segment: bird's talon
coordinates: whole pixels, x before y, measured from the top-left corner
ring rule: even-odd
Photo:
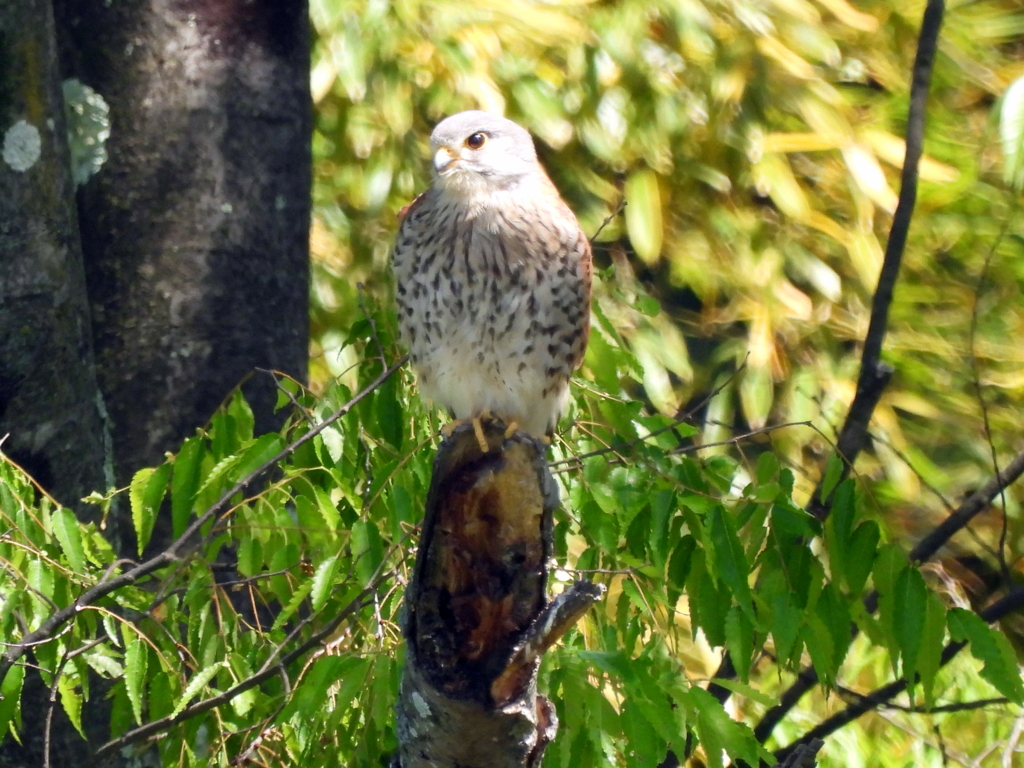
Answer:
[[[472,418],[472,424],[477,441],[482,453],[487,453],[489,450],[489,445],[484,434],[482,420],[484,418],[490,418],[490,414],[482,415]]]
[[[519,429],[519,424],[513,420],[508,423],[504,433],[504,437],[506,440],[512,437],[515,432]]]

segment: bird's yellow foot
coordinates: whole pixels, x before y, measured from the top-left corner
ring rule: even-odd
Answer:
[[[467,423],[471,423],[473,428],[474,434],[480,448],[481,452],[485,453],[489,452],[489,445],[486,438],[483,427],[483,420],[491,421],[492,417],[489,411],[484,411],[470,419],[455,419],[442,426],[440,431],[446,439],[451,436],[455,430]]]
[[[504,433],[504,438],[507,439],[511,438],[514,433],[520,428],[518,424],[514,419],[508,423]]]
[[[473,430],[482,453],[487,453],[489,450],[489,446],[483,430],[483,419],[491,420],[490,411],[485,411],[472,419]]]

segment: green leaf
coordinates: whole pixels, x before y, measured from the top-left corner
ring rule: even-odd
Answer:
[[[128,642],[128,646],[125,656],[125,684],[135,721],[138,725],[142,725],[142,714],[143,696],[148,660],[148,647],[145,641],[136,636]]]
[[[916,681],[917,661],[926,619],[927,601],[928,590],[919,571],[913,567],[907,567],[898,576],[895,585],[894,613],[897,619],[893,624],[893,633],[900,650],[903,676],[912,692]]]
[[[709,643],[716,648],[725,645],[725,617],[733,602],[724,584],[719,587],[707,572],[702,550],[698,550],[697,555],[694,559],[693,571],[688,581],[688,595],[690,603],[692,628],[695,637],[698,629],[703,631]]]
[[[84,573],[86,561],[78,522],[73,513],[65,507],[59,507],[53,511],[51,522],[52,530],[66,556],[71,567],[75,572]]]
[[[629,685],[634,685],[638,683],[637,676],[632,661],[620,651],[613,652],[605,651],[590,651],[580,650],[577,656],[598,669],[621,680]]]
[[[181,697],[171,714],[174,717],[181,713],[192,699],[203,691],[211,681],[220,671],[228,666],[227,661],[220,661],[206,667],[192,676]]]
[[[880,531],[878,525],[873,521],[865,521],[858,526],[850,539],[845,559],[844,573],[847,586],[852,595],[860,595],[863,590],[874,563],[880,539]]]
[[[167,483],[170,476],[171,465],[165,463],[159,467],[141,469],[134,476],[129,487],[129,496],[134,528],[137,539],[138,555],[142,554],[152,534],[159,508],[167,489]]]
[[[22,687],[25,674],[25,667],[20,664],[15,664],[8,671],[0,687],[0,741],[7,735],[8,724],[13,722],[17,728],[21,718],[20,709]]]
[[[688,692],[688,700],[695,711],[695,724],[699,739],[711,768],[721,768],[723,751],[735,760],[742,760],[749,765],[757,765],[761,757],[771,758],[769,754],[758,745],[751,730],[731,718],[717,699],[705,690],[694,685]]]
[[[843,470],[843,461],[835,454],[831,454],[828,460],[824,477],[822,481],[822,488],[820,497],[822,500],[827,499],[832,492],[839,480]]]
[[[777,656],[782,664],[792,657],[800,633],[801,613],[796,606],[790,593],[785,591],[775,594],[771,604],[771,631],[774,641]]]
[[[402,408],[398,396],[399,381],[397,376],[392,376],[376,390],[374,402],[378,425],[384,438],[397,450],[401,450],[404,424]]]
[[[897,543],[891,543],[880,549],[872,569],[874,585],[879,594],[878,610],[879,614],[878,625],[882,630],[889,652],[894,676],[899,674],[896,663],[900,653],[895,634],[894,626],[898,619],[895,609],[895,592],[896,582],[900,572],[909,566],[906,555]]]
[[[282,449],[284,444],[281,435],[274,433],[270,433],[262,436],[246,448],[238,465],[236,477],[240,479],[246,477],[277,455]]]
[[[960,642],[966,641],[970,643],[972,655],[984,663],[981,675],[1003,695],[1016,704],[1024,703],[1024,682],[1011,645],[1004,635],[988,626],[981,618],[972,612],[964,609],[954,608],[949,611],[948,618],[949,631],[953,639]]]
[[[803,634],[806,647],[811,657],[812,663],[818,675],[827,687],[834,688],[837,669],[835,665],[835,647],[831,633],[821,618],[812,614],[806,617],[805,630]]]
[[[767,451],[758,456],[756,467],[756,480],[759,485],[768,484],[774,480],[779,470],[779,463],[777,458],[774,453]]]
[[[383,558],[384,549],[378,528],[373,521],[365,520],[359,520],[352,527],[352,537],[351,542],[355,573],[360,584],[365,587],[369,585]]]
[[[749,676],[751,657],[753,650],[753,630],[749,616],[737,606],[733,606],[729,611],[726,617],[725,624],[726,646],[729,651],[740,680],[746,682]]]
[[[711,684],[716,684],[723,688],[757,703],[769,708],[774,706],[779,703],[776,699],[761,692],[754,688],[750,685],[733,679],[721,678],[716,677],[711,680]]]
[[[78,692],[75,677],[67,674],[62,674],[57,681],[57,685],[62,706],[68,716],[69,720],[84,740],[87,738],[83,730],[81,717],[82,707],[82,694]]]
[[[633,172],[627,179],[624,190],[626,203],[625,220],[630,242],[638,256],[647,264],[654,264],[660,257],[663,235],[662,204],[657,174],[648,168]]]
[[[675,587],[680,590],[684,588],[691,569],[692,559],[697,543],[692,535],[686,534],[680,540],[674,549],[668,563],[668,581]]]
[[[312,607],[314,612],[321,611],[334,585],[334,572],[339,556],[335,555],[323,561],[317,568],[311,581]]]
[[[925,706],[930,708],[934,703],[934,681],[940,665],[947,618],[945,605],[940,597],[933,592],[928,591],[923,632],[916,665],[924,697]]]
[[[753,613],[752,596],[748,582],[749,568],[743,548],[739,541],[730,513],[721,505],[717,505],[711,509],[709,530],[712,545],[711,556],[718,578],[728,586],[741,608],[749,614]]]
[[[285,606],[275,619],[272,630],[277,630],[281,629],[296,611],[312,590],[314,583],[312,578],[300,584],[292,595]]]
[[[191,437],[184,441],[172,464],[171,499],[172,531],[175,539],[184,532],[193,510],[193,502],[199,486],[201,463],[204,452],[203,442],[198,437]]]

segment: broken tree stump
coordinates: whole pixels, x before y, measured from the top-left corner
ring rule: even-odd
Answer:
[[[506,439],[504,425],[494,420],[483,425],[489,451],[482,452],[471,425],[460,426],[438,447],[415,568],[407,591],[403,627],[408,650],[397,708],[398,749],[391,768],[531,768],[539,765],[545,748],[558,730],[553,706],[535,687],[542,653],[561,637],[604,592],[604,588],[581,580],[550,602],[547,597],[548,571],[552,548],[552,513],[559,503],[557,487],[547,468],[544,444],[518,431]]]

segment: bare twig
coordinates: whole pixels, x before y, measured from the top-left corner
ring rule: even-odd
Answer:
[[[993,438],[988,409],[982,389],[981,378],[975,347],[979,308],[991,261],[996,251],[998,244],[1008,228],[1010,219],[1005,219],[999,236],[989,250],[984,261],[974,296],[969,331],[969,354],[972,377],[977,399],[980,407],[985,435],[990,451],[993,469],[997,478],[1000,473],[998,458]],[[1005,547],[1008,524],[1005,495],[1001,492],[1002,518],[1001,532],[997,552],[997,558],[1004,581],[1009,582],[1009,571],[1005,556]]]
[[[278,378],[279,372],[274,370],[256,367],[256,371],[269,375],[273,380],[277,389],[286,396],[295,408],[312,427],[316,425],[310,412],[300,404],[293,394],[286,389],[281,383],[280,379]],[[290,378],[284,374],[280,374],[286,378]]]
[[[234,496],[245,491],[278,463],[346,414],[398,370],[408,358],[403,357],[323,422],[303,435],[239,481],[204,512],[164,551],[118,576],[108,576],[83,593],[70,605],[53,613],[34,631],[23,637],[21,642],[10,647],[0,657],[0,679],[4,678],[11,665],[20,659],[29,647],[47,639],[82,610],[114,591],[134,583],[143,577],[182,558],[191,548],[192,540],[205,524],[228,509]]]
[[[627,204],[623,198],[618,204],[615,209],[602,223],[590,239],[591,244],[595,242],[600,234],[607,225],[623,212]]]

